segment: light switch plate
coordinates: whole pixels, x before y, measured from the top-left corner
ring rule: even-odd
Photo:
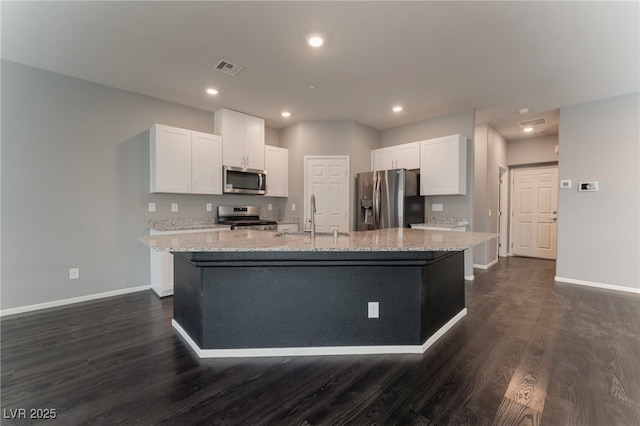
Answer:
[[[443,204],[439,203],[435,203],[437,204],[432,204],[432,211],[436,211],[440,212],[443,211]]]
[[[178,212],[178,203],[171,203],[171,211],[174,212]]]
[[[291,207],[292,209],[292,211],[295,211],[296,210],[296,206],[295,203],[292,203]]]
[[[206,210],[207,212],[211,212],[212,210],[212,203],[206,203]]]

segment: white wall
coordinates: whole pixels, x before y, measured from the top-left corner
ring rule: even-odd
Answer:
[[[597,285],[601,284],[640,292],[640,95],[636,93],[563,108],[560,112],[560,132],[559,179],[573,181],[573,189],[559,189],[557,280]],[[580,181],[599,181],[600,188],[598,192],[578,192],[577,186]]]

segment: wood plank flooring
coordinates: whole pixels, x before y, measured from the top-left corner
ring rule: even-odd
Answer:
[[[546,425],[640,426],[640,296],[553,282],[555,263],[547,260],[508,258],[487,271],[475,271],[476,281],[466,283],[468,315],[423,355],[335,356],[198,360],[172,329],[172,298],[159,300],[149,291],[1,319],[1,404],[3,425],[41,424],[242,425]],[[43,420],[15,418],[17,409],[55,409],[56,419]]]

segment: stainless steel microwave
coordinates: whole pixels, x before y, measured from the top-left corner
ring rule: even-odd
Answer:
[[[249,169],[229,166],[223,166],[223,193],[235,193],[261,195],[266,194],[266,171],[264,170]]]

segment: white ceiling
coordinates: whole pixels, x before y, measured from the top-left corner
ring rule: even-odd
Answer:
[[[151,2],[2,2],[2,57],[12,61],[210,111],[225,107],[264,117],[269,127],[280,128],[301,120],[354,120],[379,130],[476,107],[477,124],[489,123],[509,140],[525,137],[516,122],[545,116],[550,122],[547,134],[557,133],[557,108],[640,90],[640,2],[627,2],[384,2],[366,1],[344,2]],[[233,78],[212,68],[222,58],[245,67]],[[314,51],[304,43],[311,31],[326,34],[326,46]],[[207,87],[216,87],[220,92],[215,98],[205,93]],[[396,103],[405,107],[401,114],[390,111]],[[520,116],[515,110],[530,107],[530,113]],[[283,109],[293,114],[287,120],[279,115]]]

